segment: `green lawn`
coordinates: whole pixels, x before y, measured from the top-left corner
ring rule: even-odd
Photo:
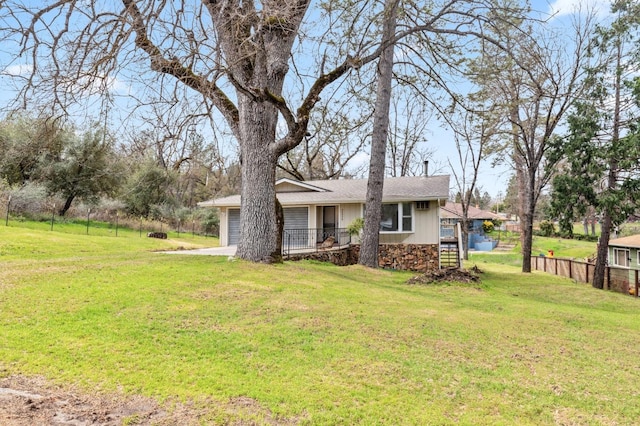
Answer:
[[[446,285],[410,286],[404,283],[412,274],[303,262],[271,266],[204,256],[170,256],[155,251],[193,243],[131,237],[91,236],[0,226],[0,377],[13,374],[42,375],[59,384],[153,396],[164,401],[187,400],[207,411],[206,423],[264,423],[265,411],[284,422],[308,424],[456,424],[479,425],[508,424],[635,424],[640,416],[638,401],[640,320],[638,300],[540,273],[522,275],[516,267],[484,262],[478,264],[485,271],[481,285]],[[224,410],[225,403],[236,397],[251,398],[260,410]]]

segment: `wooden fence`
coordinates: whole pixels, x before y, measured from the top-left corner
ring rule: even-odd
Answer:
[[[578,282],[592,283],[595,268],[595,264],[568,259],[544,257],[532,257],[532,268],[536,270],[543,271],[552,274],[567,277]],[[639,278],[639,271],[630,269],[606,266],[604,288],[626,294],[632,294],[638,296],[640,283]]]

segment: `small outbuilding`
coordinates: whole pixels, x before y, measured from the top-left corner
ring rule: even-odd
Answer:
[[[640,269],[640,234],[631,236],[620,238],[610,240],[608,254],[608,264],[613,267],[629,269],[629,276],[630,282],[635,282],[636,271]]]
[[[490,251],[495,248],[498,242],[484,233],[483,222],[498,220],[501,218],[496,214],[469,205],[468,214],[469,224],[468,229],[469,235],[468,248],[472,250],[485,251]],[[463,214],[462,204],[448,201],[441,209],[441,233],[444,237],[450,234],[453,236],[453,228],[457,223],[461,223]]]

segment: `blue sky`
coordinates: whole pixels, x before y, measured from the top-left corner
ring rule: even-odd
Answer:
[[[448,166],[448,157],[455,163],[456,149],[451,134],[432,118],[433,122],[430,134],[426,135],[428,148],[434,150],[434,155],[432,159],[431,170],[436,170],[442,173],[449,173]],[[571,13],[580,5],[584,8],[585,2],[578,0],[560,0],[551,3],[544,1],[534,0],[532,4],[533,9],[541,12],[543,16],[555,13],[555,17],[551,20],[552,24],[562,27],[569,21]],[[493,197],[504,192],[511,173],[507,166],[493,168],[488,164],[484,164],[479,183],[481,191],[488,191]],[[120,103],[123,107],[118,111],[114,111],[114,121],[118,121],[126,116],[128,107],[131,103],[130,98],[127,100],[131,88],[127,83],[113,79],[109,84],[112,92],[121,98]],[[22,73],[24,64],[14,62],[7,67],[7,59],[11,53],[11,47],[5,45],[0,47],[0,67],[4,67],[4,73],[17,74]],[[11,94],[6,76],[0,75],[0,103],[5,102]],[[595,0],[592,5],[600,11],[600,16],[605,16],[609,8],[609,3],[601,0]],[[364,163],[368,162],[368,155],[364,153],[358,157],[358,161]],[[227,150],[232,151],[233,147]]]
[[[549,23],[557,28],[570,28],[570,22],[573,14],[579,10],[585,11],[587,7],[592,7],[599,19],[603,19],[609,14],[610,2],[601,0],[592,0],[588,1],[578,0],[558,0],[554,2],[549,2],[542,0],[532,0],[532,8],[541,19],[550,19]],[[492,167],[490,163],[486,163],[481,166],[481,171],[479,176],[478,185],[482,193],[487,192],[493,197],[503,196],[506,192],[506,186],[513,172],[508,164]],[[450,141],[450,143],[444,143],[436,144],[436,150],[433,161],[443,166],[447,165],[447,159],[451,158],[454,165],[457,160],[457,151],[451,133],[445,129],[439,128],[434,133],[433,141]],[[451,173],[450,169],[444,169],[444,173]],[[454,183],[452,174],[452,187]]]

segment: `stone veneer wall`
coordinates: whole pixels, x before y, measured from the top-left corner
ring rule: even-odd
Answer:
[[[439,269],[439,253],[437,244],[381,244],[379,248],[379,266],[386,269],[405,270],[420,272],[435,270]],[[347,248],[338,250],[330,250],[299,254],[294,254],[288,257],[288,260],[315,260],[334,263],[339,266],[343,266],[355,264],[358,262],[360,248],[359,244]]]

